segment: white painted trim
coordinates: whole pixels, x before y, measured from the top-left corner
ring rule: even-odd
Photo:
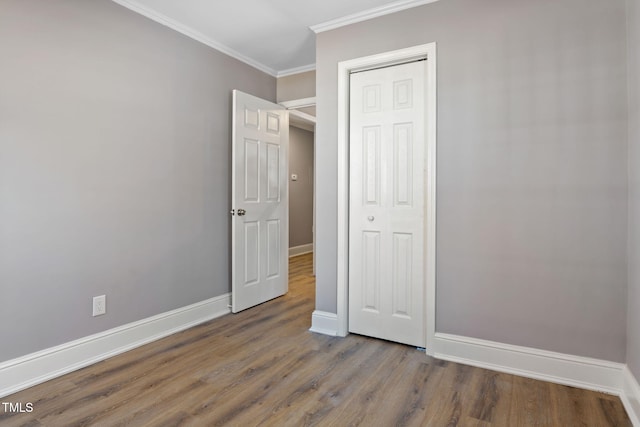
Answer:
[[[621,390],[623,364],[603,360],[571,355],[525,347],[442,333],[436,333],[433,345],[433,356],[437,358],[507,373],[590,390],[594,390],[619,395]]]
[[[337,262],[337,335],[344,337],[348,334],[348,277],[349,273],[348,266],[349,262],[348,237],[349,231],[348,227],[349,197],[348,179],[349,175],[349,123],[348,119],[349,107],[349,74],[351,70],[349,63],[338,62],[338,92],[337,149],[338,153],[337,166],[338,183],[337,194],[337,209],[338,213],[337,230],[337,246],[336,250]]]
[[[289,250],[289,258],[313,252],[313,243],[308,243],[310,244],[298,245],[300,246],[290,247]]]
[[[309,125],[311,125],[311,129],[310,129],[313,133],[313,128],[316,124],[316,118],[310,114],[304,113],[302,111],[294,110],[289,110],[289,117],[292,117]]]
[[[277,76],[275,77],[284,77],[316,70],[316,64],[314,63],[315,64],[310,64],[302,66],[292,68],[280,71],[277,72]]]
[[[425,266],[426,294],[426,319],[427,347],[435,340],[436,299],[436,241],[437,237],[436,226],[436,216],[437,190],[436,181],[437,173],[436,169],[437,163],[437,85],[436,72],[437,68],[436,43],[428,44],[426,65],[427,71],[427,79],[426,83],[427,97],[425,104],[427,127],[426,125],[427,136],[426,149],[427,161],[426,165],[427,169],[426,175],[427,181],[427,199],[425,212],[427,216],[425,249],[427,254]],[[427,348],[427,354],[431,354]]]
[[[316,104],[316,97],[309,97],[307,98],[303,98],[294,100],[284,101],[280,102],[280,106],[281,105],[289,110],[294,109],[315,106]]]
[[[375,67],[390,65],[426,57],[426,119],[428,124],[426,133],[427,155],[427,197],[426,212],[427,222],[426,231],[427,235],[426,258],[426,304],[427,354],[432,354],[431,347],[435,333],[435,300],[436,284],[435,280],[436,198],[436,109],[437,105],[436,92],[436,42],[340,62],[338,64],[338,125],[337,134],[338,156],[338,182],[337,195],[338,199],[337,252],[337,333],[341,337],[348,335],[348,239],[349,197],[349,124],[348,120],[349,98],[349,72]]]
[[[213,298],[112,329],[8,361],[0,363],[0,397],[6,396],[87,366],[132,349],[229,313],[230,293]]]
[[[439,0],[401,0],[395,2],[352,14],[322,23],[311,26],[309,28],[316,33],[320,33],[367,20],[408,9],[438,1]]]
[[[640,427],[640,384],[625,364],[525,347],[436,332],[431,354],[436,358],[539,380],[591,390],[599,391],[619,396],[633,425]]]
[[[198,31],[187,26],[165,15],[155,11],[133,0],[111,0],[122,6],[176,31],[240,61],[245,63],[273,77],[277,77],[280,75],[276,70],[250,58],[223,44],[206,36]]]
[[[628,366],[625,366],[622,375],[622,392],[620,396],[627,413],[634,426],[640,427],[640,386],[637,380],[633,374],[629,369]]]
[[[312,314],[312,325],[309,330],[312,332],[332,336],[338,336],[337,323],[337,314],[316,310]]]
[[[315,125],[314,123],[310,123],[302,120],[295,120],[295,117],[290,117],[290,124],[289,122],[290,127],[293,127],[307,131],[312,133],[315,132]]]
[[[316,105],[316,97],[310,97],[301,99],[279,102],[289,113],[291,126],[298,127],[313,132],[315,131],[316,117],[310,114],[297,110],[299,108],[314,106]]]

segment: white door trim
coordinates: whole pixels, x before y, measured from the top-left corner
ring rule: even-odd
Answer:
[[[282,106],[289,110],[294,110],[299,108],[310,107],[316,107],[316,96],[313,97],[303,98],[292,100],[279,102]]]
[[[349,271],[348,248],[349,232],[348,227],[349,219],[349,76],[351,72],[410,61],[416,59],[427,58],[426,95],[425,103],[427,122],[426,132],[427,170],[426,234],[427,238],[425,243],[426,255],[426,293],[426,315],[427,319],[426,332],[427,354],[432,354],[435,334],[435,262],[436,198],[436,42],[340,62],[338,64],[338,189],[337,296],[337,336],[344,336],[348,335],[348,283]]]

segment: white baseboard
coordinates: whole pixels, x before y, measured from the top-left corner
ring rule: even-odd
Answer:
[[[620,395],[622,382],[622,375],[624,364],[530,348],[441,333],[436,333],[432,349],[434,357],[488,369],[580,388]]]
[[[304,254],[313,252],[313,243],[309,243],[311,244],[308,244],[292,247],[289,248],[289,257],[292,257]]]
[[[628,415],[635,427],[640,427],[640,386],[637,380],[626,365],[623,370],[623,377],[622,392],[620,396]]]
[[[316,310],[312,314],[312,325],[309,331],[313,332],[331,336],[338,336],[338,323],[337,314]]]
[[[640,386],[637,380],[624,364],[471,338],[437,332],[428,352],[437,358],[526,377],[587,389],[619,395],[634,426],[640,427]],[[229,313],[231,293],[220,296],[135,322],[15,359],[0,363],[0,397],[6,396],[116,355],[199,324]],[[338,320],[336,314],[317,310],[312,313],[311,332],[332,336],[338,336]]]
[[[0,397],[6,396],[116,355],[223,315],[230,313],[231,294],[230,293],[138,321],[21,357],[0,363]]]
[[[619,396],[634,427],[640,427],[640,384],[625,364],[549,351],[442,333],[436,333],[433,341],[427,350],[427,354],[440,359],[530,378],[591,390],[603,392]],[[338,320],[336,314],[315,310],[312,315],[312,325],[310,331],[332,336],[338,336]]]

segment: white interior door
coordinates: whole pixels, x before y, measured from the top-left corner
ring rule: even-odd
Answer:
[[[422,347],[426,345],[425,306],[425,120],[425,60],[350,74],[350,183],[349,228],[349,331],[365,335]]]
[[[233,94],[232,166],[232,312],[237,312],[285,294],[288,289],[288,139],[289,129],[288,114],[283,107],[234,89]]]

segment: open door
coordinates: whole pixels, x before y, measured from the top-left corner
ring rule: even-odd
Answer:
[[[285,294],[288,289],[288,136],[289,130],[288,113],[283,107],[242,92],[233,90],[232,161],[232,311],[235,313]]]

